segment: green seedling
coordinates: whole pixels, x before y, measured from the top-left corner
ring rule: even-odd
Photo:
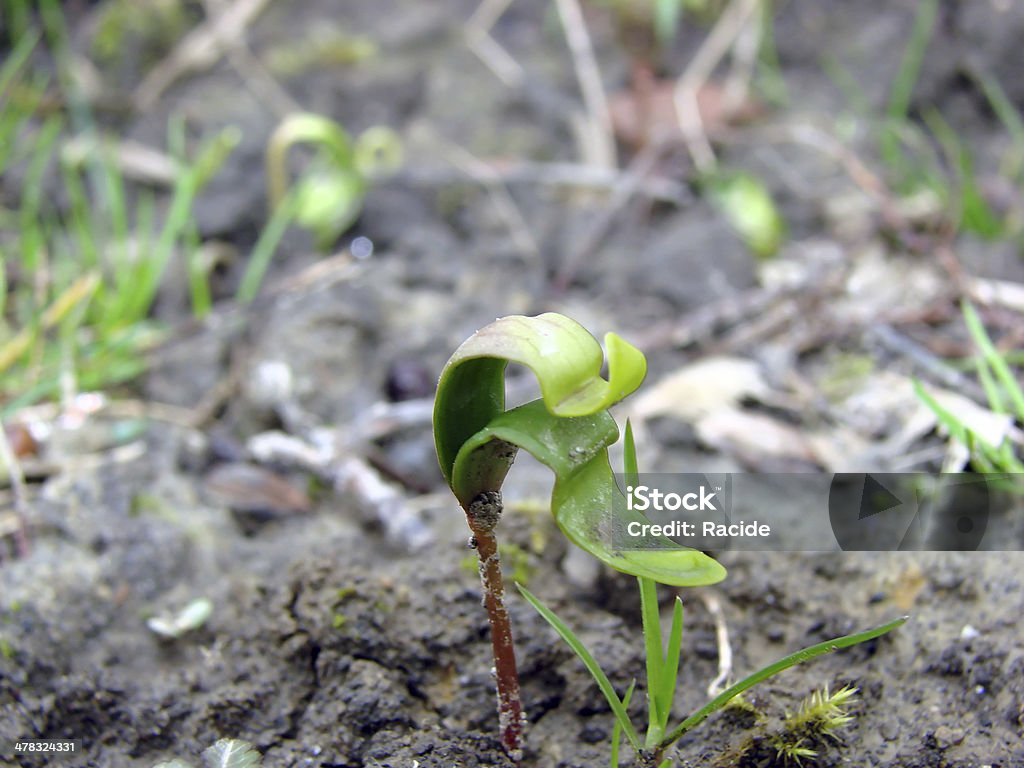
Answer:
[[[769,259],[775,255],[783,243],[786,233],[786,224],[777,207],[770,192],[761,180],[749,173],[725,173],[717,172],[708,180],[707,187],[712,201],[726,217],[730,224],[754,255],[761,259]]]
[[[605,357],[600,344],[582,326],[562,315],[550,313],[535,317],[513,316],[495,320],[461,345],[441,373],[434,409],[435,442],[442,473],[466,514],[477,555],[491,631],[501,740],[513,760],[521,756],[524,723],[510,620],[506,607],[495,529],[503,512],[501,486],[519,449],[526,450],[555,474],[550,506],[557,526],[569,540],[612,568],[638,578],[647,671],[648,725],[642,737],[626,711],[634,686],[621,699],[607,674],[580,640],[558,616],[521,585],[518,590],[577,654],[603,693],[616,719],[611,742],[617,746],[623,736],[635,753],[638,766],[666,766],[665,753],[679,738],[753,685],[800,662],[880,636],[905,622],[903,617],[872,630],[830,640],[798,651],[737,682],[678,724],[669,727],[680,657],[683,620],[682,601],[676,600],[666,641],[658,612],[657,583],[680,587],[715,584],[726,576],[725,568],[706,554],[662,539],[659,550],[622,551],[610,546],[606,530],[648,520],[629,508],[612,472],[607,450],[620,436],[608,409],[638,388],[647,373],[643,352],[612,332],[605,336],[608,378],[600,376]],[[539,381],[541,398],[506,411],[504,377],[509,362],[528,367]],[[627,424],[625,448],[627,482],[637,474],[635,447]],[[618,749],[613,747],[611,766],[618,765]]]
[[[207,598],[198,598],[192,601],[176,614],[171,616],[158,616],[150,618],[147,622],[147,627],[153,632],[162,638],[170,640],[177,639],[202,627],[212,615],[214,607],[212,602]]]
[[[1024,390],[1017,375],[1004,354],[996,348],[972,304],[965,301],[962,308],[966,326],[978,353],[973,362],[990,408],[994,413],[1011,415],[1018,423],[1024,423]],[[1019,493],[1024,492],[1020,478],[1024,473],[1024,464],[1013,441],[1007,436],[1000,445],[994,445],[969,427],[962,420],[941,405],[919,382],[914,381],[917,397],[931,409],[952,438],[969,449],[972,464],[977,471],[989,475],[1003,475],[1006,487]]]
[[[269,142],[266,155],[266,167],[269,201],[274,212],[283,211],[287,217],[313,233],[318,247],[325,251],[354,223],[361,211],[369,182],[373,177],[392,172],[401,164],[401,145],[395,133],[382,125],[371,128],[354,141],[343,127],[331,119],[313,113],[297,113],[286,118],[276,129]],[[310,168],[293,184],[289,183],[288,154],[295,145],[306,145],[316,149],[317,153]]]

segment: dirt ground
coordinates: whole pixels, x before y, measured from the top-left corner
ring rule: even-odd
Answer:
[[[842,157],[790,138],[808,125],[843,135],[850,152],[881,176],[875,138],[852,119],[860,108],[882,111],[914,20],[915,2],[779,2],[774,39],[788,101],[763,101],[744,124],[715,126],[711,136],[723,167],[757,173],[774,193],[789,230],[778,256],[759,262],[695,186],[682,146],[659,153],[647,178],[663,181],[659,201],[640,190],[609,216],[612,191],[543,178],[538,169],[581,160],[573,124],[584,113],[573,64],[551,3],[515,0],[492,33],[523,70],[523,86],[506,86],[467,46],[463,26],[477,4],[470,0],[274,1],[247,31],[255,55],[297,49],[323,29],[375,41],[379,52],[356,65],[316,64],[278,81],[295,103],[337,119],[354,133],[384,123],[404,137],[406,167],[370,190],[362,216],[338,247],[361,235],[375,245],[370,258],[320,257],[301,231],[286,236],[262,297],[246,310],[222,303],[202,326],[188,321],[181,276],[164,287],[157,314],[177,329],[136,391],[118,393],[80,426],[58,421],[29,497],[30,554],[0,560],[0,744],[20,738],[81,738],[84,752],[60,764],[141,768],[175,756],[197,764],[201,751],[222,736],[249,740],[272,766],[439,768],[510,765],[498,742],[486,623],[463,518],[437,471],[429,422],[433,384],[446,358],[465,337],[500,315],[559,310],[599,335],[613,329],[645,349],[651,385],[708,356],[753,361],[768,392],[742,393],[740,412],[772,419],[784,447],[770,448],[750,421],[716,431],[670,402],[646,401],[641,461],[653,471],[854,471],[936,469],[946,442],[934,429],[913,430],[898,383],[936,375],[912,350],[931,350],[928,360],[970,351],[957,304],[972,279],[1024,283],[1020,243],[965,235],[943,241],[940,228],[871,195]],[[768,737],[812,690],[855,685],[854,721],[803,766],[1024,767],[1024,556],[1019,552],[723,553],[729,578],[708,592],[721,602],[737,676],[812,643],[910,614],[910,622],[888,636],[791,669],[747,694],[753,708],[722,711],[678,743],[673,766],[787,766]],[[500,534],[513,548],[505,562],[586,641],[621,692],[644,673],[636,587],[628,577],[594,569],[567,550],[547,514],[535,514],[549,479],[526,461],[511,472]],[[243,140],[196,206],[201,235],[247,252],[265,220],[263,152],[277,117],[229,60],[176,80],[146,113],[105,116],[121,137],[164,147],[168,115],[185,114],[194,133],[240,125]],[[971,143],[980,180],[993,180],[1010,141],[964,68],[982,67],[1024,108],[1024,5],[979,0],[944,4],[914,92],[913,110],[934,106]],[[571,768],[607,765],[613,716],[581,664],[524,600],[510,598],[529,728],[524,766]],[[694,591],[683,591],[686,619],[677,716],[700,707],[719,664],[715,617]],[[590,7],[588,25],[607,88],[622,87],[629,64],[603,12]],[[273,432],[336,451],[328,468],[259,451],[257,438]],[[176,639],[161,639],[146,620],[178,611],[198,597],[214,606],[205,625]],[[138,43],[102,71],[111,89],[131,92],[153,52]],[[680,73],[708,35],[708,25],[686,24],[666,67]],[[984,314],[995,334],[1020,333],[1021,314],[993,305]],[[93,6],[68,3],[76,45],[88,45]],[[382,513],[359,482],[384,476],[393,490]],[[245,267],[240,259],[224,267],[217,288],[228,297]],[[977,386],[963,374],[934,383],[973,397]],[[57,762],[0,754],[6,765],[44,766]],[[1005,524],[1020,532],[1024,508]],[[619,164],[637,170],[624,144]],[[821,436],[813,451],[799,436]],[[480,165],[506,172],[497,182]]]

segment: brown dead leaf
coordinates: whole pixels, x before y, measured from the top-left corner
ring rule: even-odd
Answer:
[[[203,487],[213,498],[235,512],[267,514],[272,516],[309,511],[311,507],[309,496],[279,474],[259,466],[243,462],[234,462],[216,465],[207,475]]]
[[[812,442],[803,430],[784,423],[764,414],[746,412],[735,409],[720,409],[700,419],[695,426],[698,438],[708,447],[735,454],[748,463],[759,464],[767,460],[794,460],[811,464],[820,463]]]
[[[758,364],[753,361],[736,357],[711,357],[696,361],[679,369],[645,390],[643,394],[634,399],[628,414],[634,419],[640,421],[659,416],[671,416],[692,424],[703,417],[725,409],[731,409],[745,399],[761,399],[770,395],[770,387],[762,376]]]
[[[39,446],[27,425],[19,423],[5,425],[4,430],[12,452],[17,459],[38,455]]]
[[[623,142],[638,147],[666,141],[683,141],[675,104],[676,80],[659,79],[642,88],[623,89],[609,96],[609,110],[614,135]],[[750,121],[763,113],[763,107],[752,100],[748,100],[736,106],[728,105],[723,85],[708,81],[697,92],[697,102],[705,133],[712,138],[724,128]]]

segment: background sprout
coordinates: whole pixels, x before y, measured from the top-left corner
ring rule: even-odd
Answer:
[[[360,214],[370,178],[395,171],[400,166],[402,151],[399,139],[391,129],[381,126],[370,128],[354,142],[343,127],[331,119],[313,113],[297,113],[286,118],[273,133],[267,148],[266,165],[269,202],[275,212],[284,208],[297,223],[313,233],[318,248],[326,250],[353,224]],[[309,169],[289,188],[288,153],[297,143],[316,147],[317,153]]]

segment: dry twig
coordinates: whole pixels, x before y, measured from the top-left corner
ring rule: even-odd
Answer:
[[[270,0],[236,0],[221,12],[210,18],[188,33],[168,56],[149,72],[133,93],[133,102],[141,112],[152,107],[169,87],[186,74],[203,70],[215,65],[227,49],[243,37],[247,28],[269,4]]]
[[[716,638],[718,649],[718,673],[708,686],[707,691],[708,697],[712,699],[724,691],[732,674],[732,652],[727,624],[721,602],[715,593],[702,589],[699,594],[702,601],[714,620],[716,628]]]
[[[740,37],[761,0],[733,0],[723,13],[678,81],[675,90],[675,105],[682,135],[696,167],[702,174],[714,169],[716,158],[706,133],[698,102],[698,94],[714,70]],[[737,86],[733,85],[730,98],[736,98]]]
[[[585,163],[613,169],[617,164],[612,125],[608,102],[588,31],[577,0],[555,0],[572,58],[577,78],[588,114],[583,151]]]
[[[496,22],[507,9],[512,0],[483,0],[463,27],[467,45],[506,86],[516,88],[522,85],[525,78],[523,68],[493,37],[490,32]]]

